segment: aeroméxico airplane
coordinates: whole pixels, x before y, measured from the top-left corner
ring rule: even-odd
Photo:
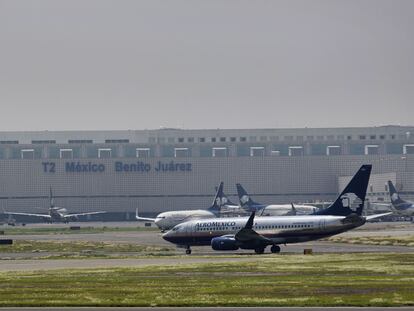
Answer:
[[[392,206],[396,211],[399,215],[400,214],[408,216],[414,216],[414,203],[412,202],[401,199],[399,194],[393,184],[392,181],[388,181],[388,185]]]
[[[83,213],[76,213],[68,214],[67,208],[58,207],[54,205],[54,199],[51,186],[50,191],[49,197],[50,203],[49,210],[49,214],[24,213],[14,212],[4,212],[4,214],[9,215],[26,216],[37,217],[41,218],[46,222],[50,223],[57,222],[69,223],[71,221],[76,221],[79,216],[83,216],[101,214],[106,213],[106,211],[89,212]]]
[[[363,225],[367,220],[387,215],[391,213],[368,216],[362,216],[365,198],[372,165],[363,165],[335,201],[327,208],[317,212],[312,215],[275,217],[271,216],[255,218],[254,210],[250,217],[228,218],[220,218],[190,221],[178,225],[163,235],[164,240],[186,248],[186,253],[191,254],[191,246],[200,245],[210,245],[215,250],[225,250],[252,249],[259,254],[263,253],[266,247],[271,245],[271,253],[280,253],[280,244],[295,243],[310,241],[327,237],[341,233]]]
[[[239,206],[232,204],[224,194],[223,191],[224,184],[222,181],[217,189],[215,197],[211,206],[207,209],[188,210],[174,211],[163,212],[157,215],[156,218],[150,218],[140,217],[138,214],[138,209],[136,209],[136,219],[140,221],[147,221],[152,222],[163,231],[169,230],[178,224],[191,220],[197,219],[214,218],[221,216],[221,209],[223,206],[227,207],[227,211],[235,213],[234,212],[240,209]]]
[[[237,183],[236,186],[240,204],[241,207],[250,212],[255,211],[261,216],[285,216],[301,214],[301,215],[312,214],[318,209],[314,206],[309,205],[285,204],[275,204],[267,205],[255,202],[252,199],[245,189],[243,188],[241,184]]]

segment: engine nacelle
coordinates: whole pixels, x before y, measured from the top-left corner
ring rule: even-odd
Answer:
[[[239,248],[238,244],[234,237],[232,236],[220,236],[222,237],[217,237],[212,239],[211,242],[211,246],[213,250],[238,250]]]

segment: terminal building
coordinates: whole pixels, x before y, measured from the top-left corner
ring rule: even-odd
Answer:
[[[414,126],[379,126],[375,127],[267,129],[210,129],[196,130],[163,128],[155,130],[2,132],[0,132],[0,204],[3,211],[47,213],[49,188],[53,188],[56,205],[67,208],[70,213],[104,210],[109,212],[104,217],[108,220],[133,220],[136,207],[143,216],[153,216],[162,211],[206,208],[211,204],[216,186],[222,180],[225,184],[225,192],[237,203],[235,183],[241,183],[257,201],[263,203],[322,202],[334,199],[339,191],[341,177],[353,175],[362,164],[373,163],[373,174],[382,178],[374,179],[369,188],[369,197],[375,200],[389,200],[384,179],[391,178],[406,199],[414,199]]]

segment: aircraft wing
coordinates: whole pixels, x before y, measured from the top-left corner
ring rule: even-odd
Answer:
[[[246,224],[246,226],[236,233],[235,237],[236,241],[249,245],[266,245],[273,244],[273,242],[269,239],[259,234],[255,231],[251,228],[253,228],[253,224],[255,213],[256,212],[252,212],[252,213],[248,220]]]
[[[51,216],[47,214],[39,214],[27,213],[11,212],[6,212],[5,210],[4,214],[9,215],[15,215],[26,216],[39,217],[49,219],[51,218]]]
[[[82,213],[68,214],[63,216],[64,218],[68,218],[82,216],[90,215],[103,214],[108,212],[105,211],[99,211],[95,212],[90,212]]]
[[[392,212],[388,212],[386,213],[378,214],[366,216],[365,217],[366,220],[369,220],[385,216],[392,214]]]
[[[140,217],[138,211],[138,207],[136,210],[136,219],[139,221],[145,221],[154,222],[155,220],[155,218],[148,218]]]

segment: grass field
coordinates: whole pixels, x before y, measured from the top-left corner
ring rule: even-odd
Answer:
[[[384,245],[401,246],[405,246],[414,247],[414,235],[409,235],[405,236],[374,236],[358,237],[336,236],[327,239],[328,241],[335,242],[355,244],[376,245]]]
[[[66,227],[49,227],[45,226],[43,227],[32,228],[20,227],[8,227],[0,228],[0,231],[4,231],[4,235],[27,235],[48,234],[52,235],[65,234],[77,234],[92,233],[90,234],[109,232],[130,232],[153,231],[159,231],[159,229],[155,227],[104,227],[83,227],[81,226],[79,230],[71,230],[70,226]]]
[[[15,240],[12,245],[0,245],[0,258],[4,258],[3,254],[17,254],[24,253],[26,258],[31,258],[26,254],[36,254],[33,258],[38,259],[51,258],[55,259],[62,258],[88,258],[97,257],[101,258],[106,257],[123,257],[146,256],[161,256],[170,255],[175,248],[173,247],[152,246],[121,243],[98,242],[78,241],[45,241],[23,240]],[[43,256],[39,256],[39,254],[46,254]]]
[[[142,268],[117,268],[82,270],[62,270],[35,272],[12,272],[0,273],[0,306],[414,306],[414,254],[325,254],[323,255],[276,255],[252,256],[252,262],[217,264],[201,264],[170,266],[157,266]]]

